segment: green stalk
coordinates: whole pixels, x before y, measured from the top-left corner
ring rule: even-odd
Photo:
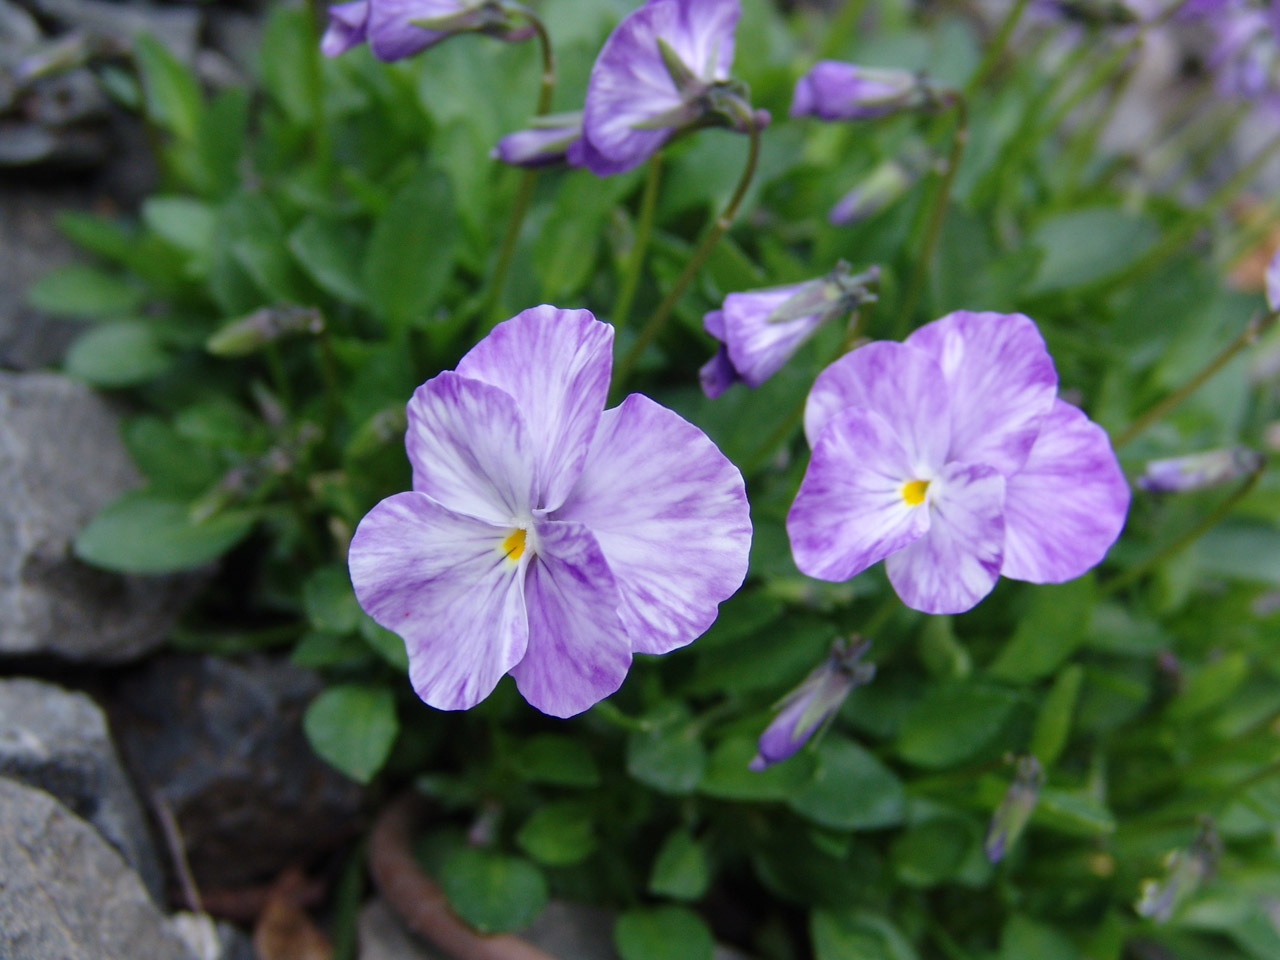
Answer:
[[[629,315],[650,239],[657,200],[661,166],[661,151],[650,157],[636,231],[610,318],[616,330],[623,327]]]
[[[826,33],[825,39],[821,47],[819,60],[837,58],[841,52],[843,43],[856,27],[867,5],[867,0],[846,0],[838,16],[832,23]]]
[[[680,297],[706,260],[719,240],[731,225],[754,175],[759,157],[760,131],[758,124],[752,118],[747,127],[749,138],[748,156],[738,184],[726,207],[712,224],[673,285],[639,333],[635,341],[618,363],[613,380],[616,390],[624,386],[636,363],[644,351],[658,335]]]
[[[999,64],[1007,49],[1012,34],[1029,4],[1029,0],[1016,0],[987,46],[987,51],[983,59],[963,89],[966,96],[970,96],[979,89]]]

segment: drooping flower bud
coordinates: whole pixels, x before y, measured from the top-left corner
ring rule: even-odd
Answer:
[[[934,105],[939,99],[921,75],[902,70],[868,68],[838,61],[824,60],[817,63],[796,83],[790,113],[792,117],[811,115],[827,121],[871,119],[902,111]]]
[[[1260,469],[1265,461],[1261,453],[1244,446],[1235,446],[1185,456],[1150,461],[1136,484],[1145,491],[1161,493],[1194,491],[1223,484],[1242,478]]]
[[[211,336],[205,346],[210,353],[220,356],[240,356],[255,352],[271,343],[294,336],[305,334],[316,335],[324,331],[324,318],[315,307],[280,306],[262,308],[228,324]]]
[[[1165,859],[1165,876],[1163,880],[1148,879],[1142,882],[1140,899],[1134,906],[1137,913],[1161,924],[1171,917],[1178,905],[1191,896],[1212,873],[1221,853],[1221,844],[1211,820],[1202,817],[1197,834],[1188,847],[1172,851]]]
[[[491,152],[493,158],[514,166],[537,167],[560,162],[568,162],[575,165],[575,145],[580,141],[582,133],[582,112],[545,115],[531,119],[529,128],[511,133],[501,138]]]
[[[1280,248],[1278,248],[1268,264],[1265,276],[1266,296],[1268,307],[1273,313],[1280,312]]]
[[[870,648],[870,641],[851,637],[848,642],[839,639],[834,642],[825,660],[807,676],[804,681],[775,705],[776,716],[759,738],[757,754],[749,764],[751,770],[760,771],[795,754],[839,708],[853,688],[872,681],[876,665],[859,662]]]
[[[998,863],[1023,832],[1036,806],[1044,779],[1043,769],[1033,755],[1027,754],[1018,758],[1014,777],[994,815],[988,829],[984,844],[984,852],[991,863]]]
[[[828,215],[828,222],[835,226],[851,224],[870,217],[886,208],[907,192],[918,175],[918,169],[901,159],[890,159],[875,167],[867,177],[844,196],[833,206]]]
[[[329,8],[330,23],[321,42],[321,51],[328,56],[336,56],[361,43],[367,41],[374,56],[385,61],[394,61],[414,54],[457,34],[478,32],[507,41],[520,41],[533,36],[534,31],[527,19],[527,11],[519,5],[502,0],[353,0]]]

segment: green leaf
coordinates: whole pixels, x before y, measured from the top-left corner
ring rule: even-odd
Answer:
[[[316,109],[320,102],[320,92],[316,85],[321,77],[317,60],[320,55],[307,9],[278,6],[270,10],[264,27],[259,52],[259,71],[263,87],[295,124],[308,126],[317,122]]]
[[[367,645],[393,668],[403,673],[408,670],[408,657],[405,641],[395,633],[382,627],[361,611],[359,615],[359,632]]]
[[[561,786],[589,788],[600,784],[600,774],[594,759],[582,743],[571,737],[552,734],[540,734],[523,742],[513,758],[516,769],[523,778],[531,782]]]
[[[304,730],[312,746],[319,755],[338,770],[360,783],[367,783],[384,764],[399,730],[399,725],[393,693],[385,687],[359,684],[341,684],[325,690],[310,703],[303,717]]]
[[[248,534],[255,519],[254,514],[244,511],[221,513],[197,523],[191,519],[189,505],[180,502],[155,498],[143,493],[129,493],[105,507],[80,531],[74,542],[74,552],[81,560],[102,568],[124,573],[159,574],[201,567],[227,552]]]
[[[626,757],[627,772],[635,779],[661,792],[676,795],[691,794],[699,783],[706,765],[706,753],[695,725],[690,722],[687,708],[682,704],[671,703],[650,715],[651,730],[633,732],[628,739]]]
[[[76,340],[66,354],[63,367],[70,376],[98,387],[117,388],[136,385],[154,379],[168,370],[174,359],[161,347],[150,326],[138,321],[117,321],[92,329]]]
[[[811,914],[810,931],[814,949],[814,960],[917,960],[916,950],[888,919],[866,910],[845,910],[837,911],[817,910]]]
[[[614,929],[614,941],[622,960],[711,960],[714,949],[714,941],[710,929],[698,914],[680,905],[628,910],[619,916]]]
[[[659,850],[653,865],[648,884],[649,891],[656,895],[682,900],[696,900],[706,892],[710,879],[710,867],[705,847],[687,830],[677,829],[667,836]]]
[[[757,751],[756,740],[746,737],[732,737],[716,746],[706,764],[706,770],[699,785],[699,790],[708,795],[724,799],[741,800],[778,801],[786,800],[799,786],[809,780],[813,771],[812,755],[803,751],[784,762],[772,765],[762,771],[754,771],[748,768]]]
[[[210,254],[214,238],[216,223],[216,212],[207,204],[189,197],[179,196],[157,196],[146,199],[142,208],[142,218],[149,228],[175,246],[201,260],[206,260]]]
[[[482,933],[491,933],[518,930],[529,925],[545,906],[548,896],[546,880],[537,866],[524,859],[470,847],[462,847],[446,859],[440,870],[440,882],[452,908],[463,920]]]
[[[898,745],[900,755],[908,761],[921,767],[942,768],[969,759],[987,747],[1008,720],[1016,701],[1013,693],[997,688],[967,684],[952,684],[932,689],[912,707],[902,723]]]
[[[949,818],[937,818],[916,824],[894,838],[889,853],[895,875],[903,885],[919,889],[927,889],[952,878],[960,871],[976,835],[965,822]]]
[[[535,811],[521,827],[516,836],[518,845],[537,862],[550,866],[566,866],[581,862],[595,851],[597,844],[591,805],[576,801],[561,801],[548,804]]]
[[[313,631],[308,633],[297,643],[290,656],[291,662],[301,667],[316,668],[336,666],[349,666],[370,658],[368,649],[362,641],[354,636]]]
[[[1139,258],[1159,237],[1159,229],[1151,219],[1131,214],[1117,207],[1092,207],[1053,215],[1037,224],[1028,238],[1028,245],[1042,249],[1045,255],[1032,287],[1035,292],[1086,286],[1120,272]]]
[[[120,316],[134,312],[142,305],[144,297],[141,289],[121,276],[89,265],[76,264],[59,268],[45,274],[31,286],[27,295],[28,301],[36,310],[55,316],[94,320]]]
[[[824,826],[841,830],[871,829],[895,825],[902,821],[905,804],[903,787],[897,776],[868,751],[852,741],[828,734],[819,745],[817,764],[811,777],[788,795],[787,804],[796,812]]]
[[[389,207],[377,220],[365,256],[363,267],[364,287],[375,313],[385,322],[395,328],[426,324],[453,270],[459,230],[449,181],[441,172],[427,166],[397,193]]]
[[[149,493],[180,500],[194,497],[204,492],[218,480],[224,469],[215,450],[181,436],[166,422],[157,417],[143,416],[126,421],[122,434],[127,449],[135,464],[147,479]]]
[[[202,102],[198,81],[172,54],[153,38],[145,34],[135,38],[134,55],[141,77],[149,117],[155,123],[185,141],[194,141],[200,123]]]
[[[1086,794],[1050,788],[1043,788],[1031,820],[1034,825],[1077,836],[1091,837],[1113,833],[1116,828],[1116,821],[1110,811],[1098,801]]]
[[[1185,686],[1168,707],[1169,718],[1185,720],[1199,716],[1231,697],[1249,674],[1249,658],[1241,651],[1234,651],[1215,660],[1205,663],[1189,673]]]
[[[1013,636],[990,667],[991,674],[996,678],[1018,683],[1025,683],[1054,673],[1080,646],[1091,623],[1096,593],[1095,581],[1090,574],[1061,585],[1038,585],[1032,594],[1029,608],[1019,621]]]
[[[598,259],[598,248],[606,222],[615,202],[615,190],[606,188],[606,183],[584,171],[576,171],[563,178],[553,209],[542,229],[542,236],[557,238],[553,243],[544,242],[536,244],[533,251],[533,261],[540,279],[543,299],[554,304],[577,294],[592,274]]]
[[[315,570],[303,584],[302,593],[304,610],[311,625],[316,630],[340,634],[350,633],[356,630],[361,614],[346,568],[342,565],[329,565]]]
[[[1079,960],[1081,953],[1068,937],[1057,929],[1036,921],[1024,915],[1014,914],[1005,925],[1000,937],[1000,950],[996,960],[1027,960],[1031,958],[1038,960]]]
[[[1030,750],[1046,771],[1050,769],[1060,755],[1068,740],[1072,719],[1084,677],[1083,667],[1074,663],[1060,673],[1044,699],[1037,716],[1033,730]]]
[[[350,225],[314,216],[307,217],[288,237],[288,247],[301,267],[315,283],[328,293],[345,302],[356,305],[364,305],[366,298],[359,269],[363,247],[359,233]]]

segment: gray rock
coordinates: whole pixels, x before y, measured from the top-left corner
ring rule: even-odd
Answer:
[[[40,14],[69,27],[112,42],[122,49],[131,49],[135,38],[140,34],[149,34],[166,47],[182,63],[191,64],[194,60],[202,19],[199,11],[191,8],[161,7],[138,3],[125,4],[99,0],[34,0],[33,5]]]
[[[122,576],[89,567],[71,556],[71,543],[77,531],[101,507],[140,482],[118,436],[118,422],[104,400],[85,387],[54,374],[0,374],[0,489],[6,494],[0,500],[0,655],[53,655],[74,661],[117,662],[134,658],[159,646],[198,582],[191,577]]]
[[[280,660],[259,656],[239,662],[213,657],[172,656],[154,659],[118,685],[112,717],[122,751],[140,786],[166,803],[179,827],[195,881],[201,889],[229,888],[272,880],[286,865],[311,861],[343,842],[358,829],[361,789],[314,756],[302,730],[300,717],[321,686],[314,675]]]
[[[0,775],[49,792],[77,815],[91,823],[139,875],[155,900],[163,898],[163,875],[140,807],[111,742],[104,713],[86,696],[32,679],[0,680]]]
[[[0,778],[0,909],[0,960],[100,960],[117,957],[132,960],[194,960],[184,944],[171,930],[136,875],[94,829],[42,791]]]
[[[428,945],[408,931],[386,903],[380,899],[373,899],[361,909],[358,919],[358,960],[451,960],[448,956]]]

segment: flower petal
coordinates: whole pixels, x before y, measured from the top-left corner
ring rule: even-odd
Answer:
[[[321,41],[321,50],[324,55],[331,57],[337,56],[354,46],[364,42],[366,38],[366,27],[369,9],[369,0],[350,0],[352,1],[329,6],[328,11],[329,22]]]
[[[361,607],[380,625],[400,635],[407,643],[410,679],[419,696],[431,706],[444,710],[468,709],[484,699],[525,654],[528,639],[523,586],[523,565],[509,558],[502,545],[511,530],[450,511],[420,492],[405,492],[380,501],[360,522],[351,543],[348,559],[352,582]]]
[[[718,604],[733,594],[745,579],[752,532],[744,483],[739,471],[699,429],[645,396],[632,394],[618,407],[604,413],[578,486],[554,518],[580,522],[592,531],[614,575],[622,599],[621,616],[635,652],[661,654],[684,645],[701,635],[717,617]]]
[[[787,301],[805,284],[799,283],[771,289],[729,294],[724,300],[723,311],[724,338],[733,366],[748,386],[758,387],[781,368],[827,318],[819,313],[784,322],[770,323],[767,319],[775,309]]]
[[[1058,583],[1075,578],[1100,562],[1123,528],[1130,500],[1130,490],[1113,452],[1106,432],[1076,407],[1057,399],[1022,470],[1008,480],[1004,511],[1006,527],[1005,551],[1002,575],[1038,583]]]
[[[620,688],[631,662],[631,646],[618,613],[620,600],[613,576],[597,542],[586,527],[578,523],[542,522],[535,526],[537,556],[530,562],[525,591],[530,636],[525,656],[511,671],[521,695],[537,709],[552,716],[567,717],[580,713]]]
[[[838,359],[819,374],[806,402],[804,426],[810,445],[814,446],[832,417],[849,407],[859,407],[875,412],[892,428],[906,453],[911,473],[914,477],[929,479],[941,469],[951,442],[949,399],[939,366],[923,353],[903,344],[886,341],[877,341],[863,346]]]
[[[388,62],[410,56],[448,37],[449,33],[430,30],[415,25],[410,21],[431,19],[456,13],[468,6],[460,0],[371,0],[367,31],[370,49],[377,58]]]
[[[413,469],[413,490],[426,494],[449,509],[500,524],[531,515],[538,479],[530,433],[512,397],[495,387],[445,371],[417,388],[407,407],[406,449]]]
[[[730,360],[727,348],[722,345],[710,359],[700,367],[699,378],[704,394],[710,399],[715,399],[740,379]]]
[[[527,427],[540,482],[533,507],[552,511],[564,501],[579,475],[607,397],[612,363],[613,328],[585,310],[563,310],[547,304],[524,310],[514,318],[499,324],[462,358],[457,367],[457,374],[492,385],[514,398]]]
[[[949,460],[991,464],[1008,478],[1023,466],[1042,423],[1056,396],[1058,380],[1053,362],[1033,321],[1020,314],[977,313],[957,311],[914,331],[905,343],[930,355],[941,368],[950,394],[952,416]]]
[[[806,575],[830,581],[844,581],[922,537],[930,529],[930,511],[924,502],[911,506],[904,497],[903,486],[914,478],[912,461],[893,429],[879,414],[861,407],[850,407],[832,416],[814,446],[812,458],[787,517],[786,525],[796,565]]]
[[[886,560],[886,572],[896,592],[906,605],[926,613],[949,614],[967,611],[992,590],[1000,574],[1005,536],[1003,513],[1006,481],[996,469],[984,464],[949,463],[929,492],[931,523],[926,535]]]

